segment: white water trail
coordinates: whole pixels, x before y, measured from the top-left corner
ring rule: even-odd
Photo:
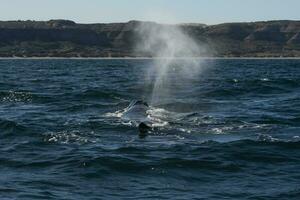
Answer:
[[[199,43],[186,33],[183,29],[186,26],[172,25],[164,25],[151,22],[141,22],[137,30],[139,38],[136,50],[141,54],[155,58],[154,62],[154,66],[149,69],[146,76],[146,80],[152,81],[153,85],[152,93],[150,99],[150,104],[152,105],[165,103],[166,102],[180,93],[185,91],[198,76],[201,72],[201,63],[199,57],[205,50],[200,47]]]

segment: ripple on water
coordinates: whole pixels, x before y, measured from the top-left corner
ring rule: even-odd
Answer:
[[[2,199],[75,199],[125,199],[131,197],[135,199],[199,199],[296,199],[299,195],[300,142],[299,135],[299,102],[300,60],[218,60],[206,72],[193,79],[190,84],[184,83],[184,92],[175,87],[174,96],[159,104],[151,105],[147,114],[149,119],[156,123],[154,131],[144,138],[139,138],[136,124],[129,120],[122,119],[124,111],[132,99],[150,99],[153,86],[150,76],[145,83],[144,76],[152,65],[152,60],[48,60],[0,60],[0,151],[0,167],[2,174],[0,181],[0,191]]]

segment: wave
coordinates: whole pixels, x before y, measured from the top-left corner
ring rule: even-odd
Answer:
[[[98,99],[96,100],[105,99],[118,100],[122,99],[125,100],[128,96],[128,94],[125,94],[120,92],[116,92],[116,90],[103,91],[103,89],[89,89],[75,93],[74,98],[77,99],[89,99],[87,100]]]
[[[17,123],[18,122],[2,119],[0,119],[0,136],[15,135],[13,134],[23,133],[27,132],[27,127],[24,126]]]
[[[221,143],[212,141],[208,141],[200,143],[191,143],[166,146],[160,145],[152,148],[143,146],[121,146],[113,149],[102,146],[95,147],[89,146],[85,146],[85,151],[76,151],[66,148],[55,156],[46,157],[36,156],[32,159],[23,159],[1,158],[1,162],[3,166],[8,166],[16,168],[28,168],[32,169],[41,168],[52,166],[65,171],[77,168],[95,169],[97,174],[99,170],[105,173],[114,173],[119,172],[130,173],[150,171],[156,169],[164,169],[169,171],[182,169],[189,170],[203,171],[236,172],[242,172],[253,163],[279,163],[298,162],[298,157],[290,154],[291,150],[297,152],[300,148],[300,142],[282,141],[265,141],[242,140],[226,143]],[[87,171],[80,174],[86,176],[91,175],[91,172]],[[47,152],[41,153],[47,156]]]

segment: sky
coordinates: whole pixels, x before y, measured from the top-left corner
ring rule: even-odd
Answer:
[[[68,19],[80,23],[100,23],[123,22],[134,20],[153,21],[161,23],[195,23],[216,24],[228,22],[244,22],[274,20],[300,20],[300,0],[0,0],[0,20],[39,20],[62,19]]]

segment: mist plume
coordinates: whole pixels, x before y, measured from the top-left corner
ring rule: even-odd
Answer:
[[[153,87],[152,93],[150,99],[150,104],[161,104],[166,102],[177,94],[184,91],[191,81],[197,77],[201,71],[201,64],[198,57],[204,49],[190,36],[184,31],[182,26],[176,25],[169,25],[157,24],[153,22],[144,22],[139,24],[137,31],[139,39],[136,46],[136,51],[140,54],[150,57],[154,57],[154,66],[149,68],[148,72],[146,74],[146,80],[152,81]]]

